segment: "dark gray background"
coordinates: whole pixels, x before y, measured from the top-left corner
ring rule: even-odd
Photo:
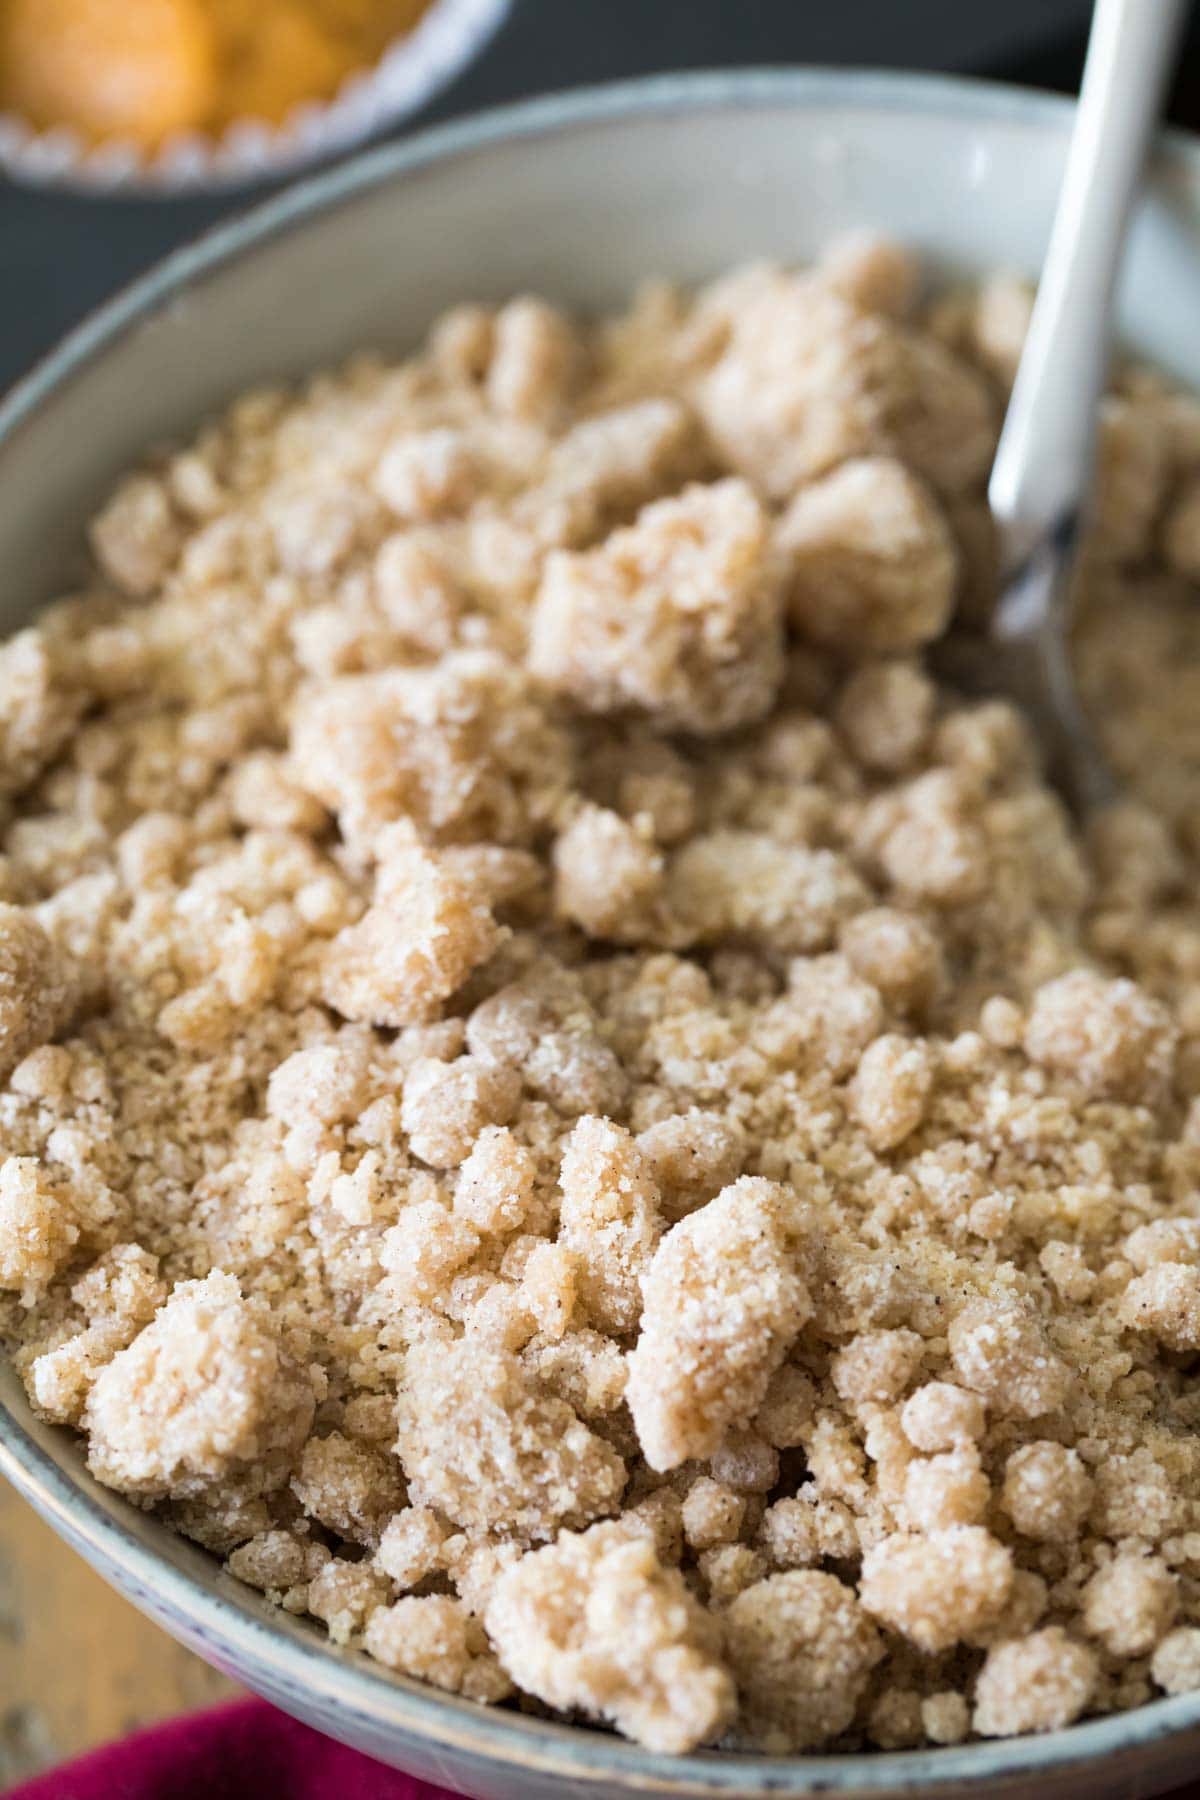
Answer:
[[[1077,80],[1089,8],[1088,0],[669,0],[667,0],[514,0],[513,12],[476,65],[405,129],[541,91],[675,68],[814,63],[954,71],[1070,88]],[[128,200],[77,198],[0,183],[0,390],[77,319],[172,246],[264,193],[262,188],[218,199]],[[1200,125],[1200,45],[1194,28],[1173,108],[1175,117]]]

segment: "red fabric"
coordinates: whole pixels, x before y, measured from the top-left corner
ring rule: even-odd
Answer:
[[[259,1700],[238,1701],[148,1730],[56,1769],[10,1792],[7,1800],[268,1800],[453,1800],[445,1791],[393,1772],[365,1756],[337,1744]]]
[[[333,1742],[259,1700],[235,1702],[148,1730],[51,1771],[10,1792],[5,1800],[455,1800],[447,1791],[391,1771],[376,1762]],[[1188,1788],[1167,1800],[1194,1800],[1198,1790]]]

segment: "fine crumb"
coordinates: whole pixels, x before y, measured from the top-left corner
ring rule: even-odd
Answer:
[[[367,1619],[363,1648],[387,1667],[429,1682],[438,1687],[480,1702],[500,1702],[511,1692],[512,1684],[491,1650],[482,1625],[457,1599],[434,1595],[423,1597],[404,1597],[389,1606],[377,1606]]]
[[[408,1353],[399,1402],[397,1452],[416,1503],[436,1507],[456,1524],[466,1528],[514,1529],[535,1540],[552,1536],[561,1527],[581,1524],[615,1509],[625,1483],[625,1466],[617,1451],[587,1428],[564,1399],[539,1394],[516,1357],[464,1341],[414,1346]]]
[[[226,1567],[237,1579],[261,1591],[292,1610],[305,1610],[309,1583],[332,1559],[328,1547],[299,1532],[279,1527],[258,1531],[229,1554]],[[298,1605],[290,1605],[294,1597]]]
[[[1053,1441],[1034,1441],[1021,1446],[1007,1459],[1001,1501],[1016,1530],[1037,1541],[1070,1541],[1077,1535],[1090,1510],[1093,1493],[1092,1479],[1077,1452]]]
[[[733,1682],[719,1658],[720,1629],[691,1596],[680,1574],[661,1565],[649,1540],[629,1537],[616,1526],[601,1526],[581,1535],[563,1533],[556,1544],[528,1555],[501,1577],[485,1612],[487,1628],[505,1668],[522,1687],[556,1708],[579,1709],[610,1720],[653,1750],[679,1753],[714,1739],[731,1720],[736,1706]]]
[[[724,457],[775,497],[784,498],[801,484],[854,457],[879,453],[894,455],[939,488],[960,493],[984,474],[994,443],[993,408],[982,379],[932,338],[876,314],[866,314],[844,297],[801,277],[769,270],[734,311],[726,349],[700,388],[701,411]]]
[[[80,1237],[80,1222],[67,1194],[54,1187],[35,1158],[9,1156],[0,1166],[0,1290],[16,1291],[25,1307],[32,1307],[70,1257]]]
[[[120,588],[134,597],[148,596],[165,578],[181,549],[184,535],[163,483],[150,475],[137,475],[124,481],[92,524],[89,538],[101,570]]]
[[[1065,1365],[1050,1349],[1042,1321],[1026,1306],[1005,1299],[991,1300],[982,1299],[969,1302],[951,1323],[949,1333],[950,1354],[957,1372],[966,1385],[982,1395],[995,1411],[1033,1418],[1054,1411],[1066,1399],[1069,1377]]]
[[[592,1323],[597,1329],[619,1335],[635,1330],[641,1315],[644,1283],[662,1231],[658,1189],[646,1159],[628,1132],[606,1120],[586,1116],[575,1125],[564,1147],[560,1177],[560,1240],[576,1257],[580,1297]]]
[[[1191,1351],[1200,1348],[1200,1270],[1189,1264],[1161,1260],[1130,1281],[1122,1297],[1120,1311],[1123,1322],[1136,1329],[1151,1333],[1168,1349],[1179,1352]]]
[[[1121,1553],[1097,1572],[1085,1588],[1082,1624],[1089,1636],[1099,1640],[1111,1655],[1132,1658],[1152,1651],[1174,1623],[1179,1604],[1177,1580],[1160,1559]]]
[[[307,1515],[345,1539],[376,1547],[385,1522],[403,1502],[404,1495],[399,1473],[394,1461],[368,1444],[359,1443],[335,1431],[326,1436],[309,1438],[290,1486]]]
[[[1099,1666],[1094,1652],[1070,1638],[1061,1626],[1050,1626],[1023,1639],[1007,1639],[990,1650],[975,1687],[974,1729],[984,1737],[998,1737],[1062,1729],[1076,1720],[1085,1710],[1099,1682]]]
[[[332,1556],[307,1583],[306,1610],[326,1625],[334,1644],[348,1644],[371,1617],[389,1598],[389,1583],[368,1564],[350,1562]]]
[[[635,525],[613,535],[598,551],[549,558],[531,629],[531,667],[590,710],[605,713],[633,708],[645,712],[663,728],[712,734],[755,720],[768,711],[783,673],[779,582],[768,555],[768,520],[748,484],[729,480],[711,489],[697,487],[647,508]]]
[[[688,1459],[711,1455],[730,1426],[747,1423],[765,1396],[769,1379],[811,1309],[808,1295],[798,1271],[788,1233],[791,1204],[782,1188],[749,1176],[726,1189],[704,1208],[671,1229],[642,1280],[645,1299],[641,1335],[630,1359],[628,1398],[642,1450],[652,1468],[669,1469]]]
[[[1033,1062],[1065,1071],[1079,1081],[1090,1096],[1132,1100],[1144,1099],[1171,1079],[1176,1034],[1167,1009],[1126,979],[1107,981],[1082,969],[1060,977],[1036,993],[1024,1043]]]
[[[839,1735],[851,1721],[872,1669],[885,1653],[882,1639],[853,1592],[833,1576],[806,1570],[775,1575],[746,1589],[733,1600],[726,1615],[729,1660],[739,1685],[745,1724],[753,1742],[770,1752],[785,1753],[814,1748]]]
[[[50,1039],[68,1023],[77,996],[66,962],[34,915],[22,907],[0,903],[0,1074],[7,1075],[30,1052]]]
[[[902,1430],[916,1449],[928,1452],[936,1452],[975,1442],[984,1436],[986,1408],[979,1397],[947,1381],[933,1381],[917,1389],[905,1403],[901,1415]]]
[[[925,1734],[932,1743],[947,1745],[961,1743],[970,1733],[970,1708],[965,1696],[956,1691],[947,1691],[929,1696],[921,1704],[921,1722]]]
[[[426,853],[414,847],[392,855],[386,865],[387,887],[358,923],[348,927],[330,942],[324,957],[322,992],[329,1004],[345,1018],[396,1027],[436,1017],[441,1004],[494,949],[499,937],[489,910],[474,899],[461,881]]]
[[[884,1539],[864,1556],[860,1594],[867,1611],[906,1637],[926,1654],[945,1650],[979,1630],[1000,1614],[1012,1587],[1013,1569],[1011,1553],[985,1530],[977,1525],[955,1525],[931,1531],[927,1536],[899,1535]]]
[[[229,1275],[214,1274],[202,1281],[180,1283],[151,1323],[101,1371],[89,1395],[83,1421],[89,1440],[89,1466],[97,1478],[125,1493],[145,1498],[192,1497],[234,1478],[265,1492],[281,1486],[312,1421],[314,1403],[311,1382],[277,1344],[268,1322],[255,1313]]]
[[[376,1565],[400,1591],[413,1589],[423,1580],[441,1567],[448,1529],[434,1509],[423,1507],[405,1507],[391,1517],[380,1536],[375,1556]]]
[[[1163,1638],[1154,1653],[1151,1663],[1151,1673],[1156,1684],[1168,1694],[1177,1694],[1194,1691],[1200,1684],[1200,1629],[1193,1627],[1180,1627]]]
[[[869,231],[861,230],[848,233],[837,239],[823,252],[818,267],[822,281],[866,311],[897,317],[907,317],[915,305],[922,279],[919,263],[911,251],[891,238]]]
[[[916,649],[942,632],[951,613],[957,580],[957,558],[952,535],[928,489],[898,462],[880,457],[853,459],[800,490],[780,524],[780,543],[788,560],[790,617],[802,633],[821,643],[858,653],[896,653]]]

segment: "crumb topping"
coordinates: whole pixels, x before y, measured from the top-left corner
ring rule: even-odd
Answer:
[[[597,1526],[581,1535],[565,1531],[554,1545],[527,1555],[499,1579],[483,1618],[503,1665],[522,1688],[560,1710],[579,1710],[608,1719],[653,1750],[680,1751],[714,1739],[731,1718],[736,1704],[733,1680],[719,1658],[720,1627],[691,1594],[680,1573],[662,1565],[651,1542],[614,1524]]]
[[[1125,794],[1083,825],[1067,816],[1012,705],[964,701],[925,662],[928,645],[993,602],[997,565],[984,484],[1030,301],[1008,276],[928,301],[904,249],[860,236],[806,271],[749,268],[690,295],[652,284],[619,319],[581,323],[536,297],[456,309],[406,361],[364,355],[291,391],[256,391],[119,485],[94,522],[84,583],[0,650],[0,1336],[41,1416],[77,1430],[93,1473],[224,1560],[232,1574],[403,1678],[610,1725],[659,1750],[903,1747],[1043,1730],[1200,1686],[1200,1416],[1190,1362],[1200,1347],[1200,612],[1200,403],[1130,362],[1117,369],[1078,582],[1078,665]]]

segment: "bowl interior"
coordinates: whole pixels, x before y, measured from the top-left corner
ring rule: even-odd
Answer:
[[[1035,273],[1049,225],[1070,119],[1064,103],[963,82],[800,71],[658,80],[528,105],[379,151],[284,195],[179,254],[80,329],[0,406],[0,629],[11,630],[69,579],[79,560],[81,526],[117,473],[155,444],[186,432],[241,389],[291,378],[364,346],[403,350],[446,305],[533,289],[585,310],[619,305],[648,274],[693,280],[753,257],[805,258],[846,227],[878,226],[915,245],[944,273],[1002,266]],[[775,1761],[711,1756],[671,1763],[603,1735],[482,1711],[385,1676],[331,1649],[300,1623],[276,1617],[193,1548],[87,1480],[75,1441],[32,1421],[11,1370],[0,1369],[0,1466],[79,1550],[176,1634],[292,1711],[394,1763],[490,1800],[562,1796],[938,1791],[1029,1792],[1151,1793],[1182,1773],[1200,1743],[1200,1699],[1184,1698],[1038,1740],[903,1755]],[[1122,329],[1138,349],[1200,385],[1200,146],[1173,138],[1162,147],[1136,227],[1122,293]]]
[[[541,102],[445,128],[370,155],[289,192],[178,253],[74,334],[0,409],[0,547],[6,572],[0,624],[12,624],[68,576],[79,527],[115,474],[157,441],[181,433],[246,386],[293,377],[359,347],[406,348],[447,304],[534,289],[580,308],[616,307],[650,273],[692,280],[756,256],[807,257],[844,227],[882,226],[924,251],[935,268],[1037,270],[1059,178],[1069,115],[1062,102],[961,81],[800,73],[662,79]],[[1134,232],[1122,294],[1122,327],[1133,343],[1180,375],[1200,382],[1200,334],[1194,329],[1200,288],[1200,176],[1195,149],[1180,137],[1165,143]]]

